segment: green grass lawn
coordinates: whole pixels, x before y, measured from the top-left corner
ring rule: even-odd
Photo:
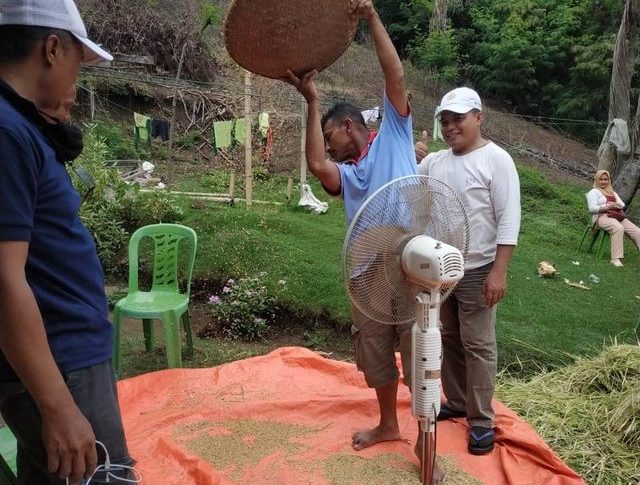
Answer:
[[[625,268],[616,268],[609,264],[609,256],[599,261],[594,255],[575,249],[589,219],[584,194],[590,187],[550,181],[531,168],[519,164],[523,214],[520,241],[510,267],[507,296],[499,306],[497,327],[501,367],[522,360],[534,360],[539,364],[554,364],[564,361],[568,354],[583,354],[591,352],[616,339],[620,342],[635,342],[634,328],[640,302],[639,256],[632,242],[625,242]],[[248,211],[242,202],[232,207],[214,202],[197,203],[181,200],[188,212],[183,223],[194,228],[199,236],[199,249],[195,272],[197,276],[221,280],[265,271],[270,286],[282,279],[287,280],[286,304],[310,312],[323,312],[345,326],[349,320],[349,306],[342,282],[340,255],[346,228],[342,203],[326,196],[315,180],[310,180],[315,196],[329,201],[329,211],[323,215],[313,215],[296,207],[297,186],[291,204],[275,205],[256,204]],[[226,190],[229,176],[221,171],[188,177],[181,181],[178,190],[217,192]],[[274,176],[255,183],[254,195],[255,199],[285,202],[286,178]],[[537,277],[537,264],[544,260],[553,263],[560,273],[552,280]],[[584,281],[592,290],[572,288],[564,282],[565,278],[574,281]],[[601,281],[594,285],[588,278],[594,273]],[[242,177],[236,189],[242,194]]]
[[[501,385],[513,378],[524,389],[529,379],[550,368],[560,369],[575,356],[596,355],[610,342],[635,343],[637,338],[634,328],[640,320],[640,256],[630,241],[625,242],[625,267],[616,269],[609,262],[608,248],[604,259],[597,260],[594,254],[576,250],[578,242],[590,220],[584,195],[589,187],[588,183],[578,185],[549,180],[532,168],[519,164],[522,199],[522,225],[519,243],[510,267],[507,296],[498,307],[497,332]],[[295,326],[281,320],[265,340],[249,343],[218,338],[212,339],[195,338],[193,356],[183,356],[184,367],[210,367],[236,360],[264,354],[278,347],[300,345],[331,353],[332,357],[344,360],[352,358],[349,330],[350,314],[341,272],[341,251],[346,228],[342,203],[327,197],[314,179],[310,181],[316,197],[329,202],[329,211],[323,215],[314,215],[296,207],[299,192],[296,186],[292,202],[285,201],[287,178],[273,176],[255,183],[254,198],[278,204],[256,204],[249,210],[240,202],[234,205],[181,198],[176,200],[186,209],[183,222],[197,231],[200,240],[194,277],[200,282],[209,282],[208,288],[220,288],[229,279],[266,273],[265,282],[288,311],[299,314]],[[585,432],[579,427],[562,425],[560,432],[546,421],[561,422],[568,416],[544,412],[554,403],[532,402],[525,398],[523,406],[514,401],[505,401],[530,421],[564,459],[592,482],[592,461],[633,458],[635,449],[596,448],[599,454],[585,465],[575,459],[573,448],[558,444],[557,436],[565,443],[577,443],[581,454],[590,455],[593,444],[580,442]],[[154,352],[145,353],[140,324],[127,323],[123,338],[121,378],[166,368],[160,324],[156,323],[158,340]],[[225,192],[229,174],[213,172],[188,176],[180,181],[178,190],[200,192]],[[196,328],[210,317],[209,309],[200,301],[192,304],[192,322]],[[603,475],[599,483],[621,483],[616,476],[635,476],[637,467],[632,459],[630,468]],[[560,273],[553,278],[541,278],[536,273],[540,261],[551,262]],[[575,282],[583,281],[590,290],[574,288],[565,283],[565,278]],[[606,414],[619,407],[612,399],[608,409],[596,409]],[[498,387],[497,395],[505,399],[504,388]],[[592,273],[600,280],[597,284],[589,280]],[[199,299],[207,298],[207,292],[199,291]],[[236,192],[242,194],[241,177]],[[287,280],[283,290],[279,280]]]

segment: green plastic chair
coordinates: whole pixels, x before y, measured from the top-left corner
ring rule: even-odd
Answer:
[[[606,241],[610,239],[610,234],[605,230],[597,226],[597,223],[589,223],[585,229],[577,248],[577,251],[580,251],[589,234],[591,235],[587,252],[591,252],[597,243],[596,256],[597,259],[602,259],[606,246]]]
[[[17,481],[17,442],[15,437],[9,427],[6,425],[0,428],[0,485],[14,485]]]
[[[119,376],[121,359],[120,348],[121,317],[142,318],[145,340],[145,347],[147,352],[153,351],[153,319],[159,319],[164,323],[166,352],[169,368],[182,367],[182,360],[180,330],[180,320],[184,325],[187,342],[187,352],[193,354],[193,342],[188,312],[191,278],[197,246],[197,235],[190,227],[174,224],[156,224],[138,228],[131,237],[129,244],[129,283],[128,294],[115,305],[113,313],[113,321],[115,329],[114,348],[114,368]],[[141,241],[148,236],[153,242],[153,273],[152,286],[149,291],[140,291],[138,283],[139,249]],[[184,244],[180,243],[185,240],[189,243],[185,269],[186,291],[181,294],[179,286],[179,253]]]

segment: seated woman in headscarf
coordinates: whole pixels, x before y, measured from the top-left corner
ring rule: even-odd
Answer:
[[[640,228],[628,219],[623,211],[625,204],[613,189],[609,172],[605,170],[598,170],[594,176],[593,189],[587,193],[588,210],[593,214],[593,221],[601,228],[607,231],[611,236],[611,264],[617,267],[622,267],[623,249],[623,237],[625,233],[633,240],[636,246],[640,249]]]

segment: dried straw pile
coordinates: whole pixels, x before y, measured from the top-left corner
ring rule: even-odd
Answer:
[[[549,372],[544,372],[531,379],[526,380],[505,376],[500,376],[497,395],[504,403],[524,417],[559,455],[591,485],[640,485],[640,345],[612,345],[593,357],[580,357],[570,366]]]

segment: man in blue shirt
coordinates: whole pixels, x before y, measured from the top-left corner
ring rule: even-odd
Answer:
[[[313,70],[299,78],[289,71],[289,81],[306,99],[308,106],[308,120],[306,138],[306,156],[309,169],[321,182],[329,194],[342,197],[345,205],[347,224],[351,222],[361,205],[379,188],[394,179],[417,173],[413,141],[411,112],[404,84],[404,73],[401,61],[381,21],[370,0],[352,0],[350,4],[351,13],[367,20],[385,80],[384,115],[379,132],[369,132],[361,113],[355,106],[345,103],[337,104],[321,118],[318,93],[313,80],[317,72]],[[357,451],[381,442],[401,439],[396,408],[399,372],[396,365],[395,350],[400,349],[405,385],[411,385],[411,324],[395,326],[371,320],[352,306],[354,321],[352,329],[356,351],[356,362],[369,386],[375,389],[380,411],[380,422],[375,428],[356,432],[352,438],[352,447]],[[441,483],[444,476],[436,465],[433,483]]]
[[[81,131],[59,120],[67,118],[80,64],[99,59],[112,60],[110,55],[88,39],[84,26],[73,0],[0,0],[0,194],[0,398],[0,413],[18,439],[18,484],[62,484],[91,476],[102,456],[96,449],[96,439],[106,446],[113,464],[131,465],[123,431],[111,361],[113,332],[108,316],[102,270],[92,238],[78,217],[80,198],[73,188],[64,164],[78,156],[82,148]]]

